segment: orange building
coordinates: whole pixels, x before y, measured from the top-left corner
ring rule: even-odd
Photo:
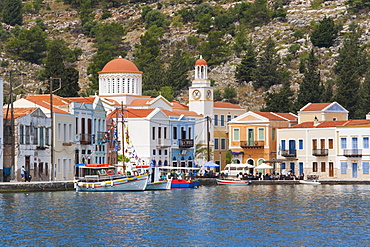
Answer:
[[[250,111],[234,119],[229,122],[229,148],[232,152],[233,156],[232,159],[232,163],[246,163],[255,166],[262,164],[266,160],[276,159],[277,142],[276,141],[276,129],[285,128],[290,127],[298,123],[298,118],[295,114],[289,113],[259,112],[254,112]]]

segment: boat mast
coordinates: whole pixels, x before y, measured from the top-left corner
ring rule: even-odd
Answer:
[[[123,106],[123,102],[121,102],[121,119],[122,127],[121,125],[122,131],[121,130],[122,136],[122,165],[123,171],[124,173],[126,169],[125,168],[125,151],[124,147],[125,147],[124,143],[125,139],[124,122],[124,115]]]
[[[209,145],[210,139],[209,125],[210,117],[208,116],[206,117],[207,121],[207,162],[210,161],[210,143]]]

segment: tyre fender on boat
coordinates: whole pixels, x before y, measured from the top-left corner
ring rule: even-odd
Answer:
[[[111,176],[114,175],[114,171],[112,170],[108,170],[106,173],[107,176]]]

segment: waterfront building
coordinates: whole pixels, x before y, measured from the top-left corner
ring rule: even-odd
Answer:
[[[303,173],[307,176],[316,175],[319,179],[330,180],[362,180],[370,178],[368,169],[370,158],[370,150],[368,145],[368,141],[370,134],[370,120],[321,121],[305,122],[286,129],[278,129],[278,139],[281,148],[278,151],[278,159],[280,164],[277,165],[276,169],[284,174],[290,172],[298,175]]]
[[[278,129],[290,127],[298,123],[298,118],[295,114],[289,113],[259,112],[249,111],[240,116],[231,120],[229,123],[229,131],[230,135],[229,142],[229,147],[232,153],[232,163],[244,163],[255,166],[262,164],[262,163],[276,159],[277,141],[276,136],[276,132]]]
[[[246,109],[234,104],[226,102],[214,102],[214,114],[212,124],[214,127],[214,162],[220,166],[218,171],[223,170],[227,163],[226,160],[226,153],[229,149],[229,135],[228,126],[230,121],[238,117],[246,112]]]
[[[51,164],[51,158],[53,159],[54,167],[50,167],[49,171],[50,173],[49,178],[50,180],[59,181],[70,180],[74,178],[75,152],[75,116],[67,111],[71,102],[70,100],[58,96],[54,95],[52,97],[53,105],[52,109],[53,113],[53,131],[53,138],[51,138],[51,133],[48,133],[48,139],[54,143],[48,146],[53,153],[53,157],[50,157],[49,164]],[[14,102],[14,107],[39,107],[47,117],[51,119],[50,95],[28,95],[19,99]],[[34,166],[41,167],[45,165],[41,162],[34,162]]]
[[[110,140],[108,148],[108,160],[114,165],[118,153],[131,160],[125,164],[131,167],[135,165],[173,166],[192,167],[194,159],[194,134],[195,120],[200,117],[196,113],[187,111],[171,111],[158,108],[139,109],[133,108],[118,108],[107,116],[107,122],[110,132]]]
[[[279,129],[277,135],[279,144],[276,170],[285,173],[291,172],[297,174],[303,173],[307,176],[316,176],[320,179],[337,180],[365,180],[370,178],[369,171],[370,151],[368,143],[370,135],[370,120],[363,119],[357,120],[348,120],[348,111],[335,101],[331,103],[309,103],[298,112],[298,116],[300,124],[284,129]]]
[[[13,112],[14,120],[14,135],[12,134],[10,120],[11,122],[11,113],[6,109],[3,116],[4,122],[4,169],[7,170],[4,177],[4,181],[8,182],[11,180],[22,181],[21,176],[21,169],[23,165],[26,170],[34,179],[47,181],[50,180],[50,138],[51,120],[44,114],[40,108],[34,107],[29,107],[27,108],[14,108]],[[14,155],[12,159],[12,148],[14,148]],[[11,146],[15,143],[14,147]]]
[[[81,97],[67,98],[76,104],[72,108],[76,118],[75,137],[77,146],[75,147],[75,151],[76,159],[75,157],[76,164],[80,163],[84,164],[88,163],[103,164],[107,163],[106,154],[106,145],[107,141],[106,134],[107,134],[106,127],[106,112],[100,97],[92,96],[94,97]]]

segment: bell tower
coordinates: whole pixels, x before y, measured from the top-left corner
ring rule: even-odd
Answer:
[[[213,147],[213,132],[214,128],[212,123],[209,121],[207,126],[207,120],[210,121],[213,119],[214,115],[213,93],[213,89],[208,78],[208,71],[207,62],[201,57],[195,63],[195,72],[191,87],[189,87],[189,110],[195,112],[204,116],[204,120],[196,124],[196,136],[198,136],[196,143],[197,144],[207,145],[208,140]],[[207,128],[210,134],[207,138]]]

